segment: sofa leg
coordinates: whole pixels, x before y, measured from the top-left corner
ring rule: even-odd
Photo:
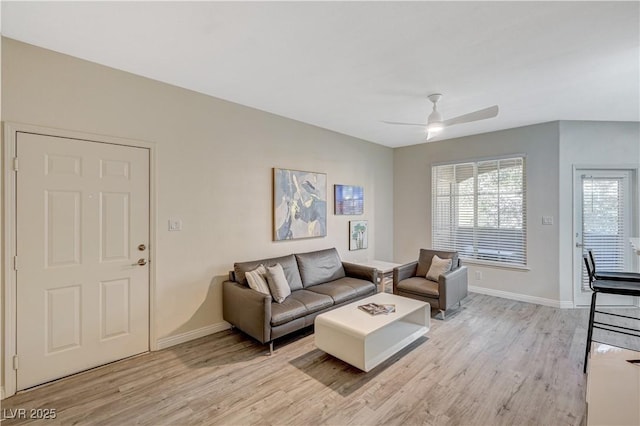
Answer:
[[[442,316],[442,320],[446,319],[445,318],[445,312],[444,310],[440,310],[441,316]]]
[[[271,356],[272,356],[274,351],[273,350],[273,341],[270,341],[269,344],[269,351],[268,355]]]

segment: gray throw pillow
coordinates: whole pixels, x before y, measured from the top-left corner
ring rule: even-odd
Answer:
[[[270,267],[266,267],[267,271],[266,275],[268,284],[273,298],[277,303],[281,303],[291,294],[291,290],[288,283],[282,267],[279,263],[274,266]]]

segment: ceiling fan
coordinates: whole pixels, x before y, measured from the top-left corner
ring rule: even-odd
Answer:
[[[388,124],[399,125],[419,126],[424,128],[427,132],[427,141],[434,137],[447,127],[454,125],[487,119],[495,117],[498,115],[499,109],[497,105],[486,108],[452,118],[444,121],[441,114],[437,109],[437,102],[441,99],[442,94],[435,93],[428,96],[428,98],[433,104],[433,110],[427,119],[427,124],[417,123],[411,123],[387,121],[382,121]]]

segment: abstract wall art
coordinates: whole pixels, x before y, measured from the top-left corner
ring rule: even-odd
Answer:
[[[353,250],[368,249],[368,221],[364,220],[359,220],[357,221],[350,221],[350,239],[349,250]]]
[[[334,211],[336,215],[359,215],[363,214],[364,206],[364,190],[362,186],[344,185],[335,185],[334,190],[335,196]]]
[[[326,195],[327,187],[327,175],[323,173],[273,168],[273,216],[274,220],[273,239],[277,241],[304,238],[322,237],[326,236],[327,199]]]

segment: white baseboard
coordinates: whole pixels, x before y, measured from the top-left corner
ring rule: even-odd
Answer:
[[[547,306],[564,309],[573,308],[573,301],[561,301],[543,298],[498,290],[473,286],[469,286],[469,291],[471,292],[519,301],[542,305]]]
[[[176,335],[161,338],[157,340],[157,349],[160,350],[196,339],[202,337],[222,331],[232,328],[230,324],[226,322],[219,323],[206,326],[190,331]]]

